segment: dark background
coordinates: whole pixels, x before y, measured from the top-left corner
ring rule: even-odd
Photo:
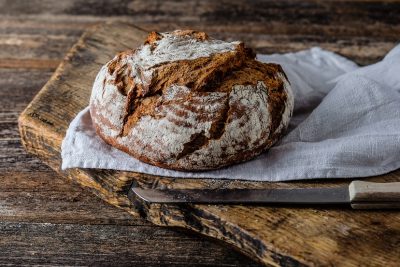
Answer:
[[[38,264],[43,265],[112,265],[153,266],[166,264],[177,266],[194,266],[211,265],[215,266],[256,265],[253,261],[225,244],[181,230],[164,228],[151,225],[140,218],[133,218],[98,199],[77,185],[63,179],[37,159],[26,154],[20,143],[16,118],[49,78],[65,54],[87,27],[108,20],[120,20],[135,24],[147,30],[161,31],[188,28],[206,31],[212,36],[228,40],[243,40],[258,52],[267,53],[293,51],[319,46],[352,57],[358,64],[368,64],[377,61],[400,39],[400,1],[346,1],[342,0],[314,1],[209,1],[110,1],[78,0],[66,1],[34,0],[30,1],[0,0],[0,265]]]

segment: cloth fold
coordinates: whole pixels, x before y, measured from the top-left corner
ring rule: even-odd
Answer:
[[[192,178],[219,178],[264,181],[282,181],[319,178],[342,178],[363,177],[383,174],[400,168],[400,44],[388,53],[382,61],[365,67],[359,67],[353,62],[337,54],[318,48],[287,54],[257,55],[257,59],[263,62],[272,62],[281,64],[291,83],[295,97],[294,114],[285,137],[268,151],[250,161],[217,170],[202,172],[183,172],[164,169],[146,164],[107,144],[95,134],[88,107],[81,111],[71,123],[62,144],[62,169],[73,168],[93,168],[122,170],[173,177]]]

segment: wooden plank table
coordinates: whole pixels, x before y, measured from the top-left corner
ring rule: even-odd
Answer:
[[[79,1],[59,2],[23,1],[0,2],[0,85],[0,125],[0,178],[0,263],[63,264],[109,264],[116,260],[123,265],[154,265],[166,263],[177,265],[236,265],[255,264],[248,259],[220,245],[196,236],[153,226],[137,217],[133,220],[126,213],[111,208],[75,185],[65,181],[36,159],[25,154],[19,142],[16,119],[24,107],[50,76],[63,55],[87,27],[104,20],[132,22],[149,30],[168,30],[180,27],[202,29],[219,38],[244,40],[260,52],[276,52],[276,43],[280,43],[279,51],[293,51],[316,45],[350,56],[361,64],[371,63],[381,58],[396,42],[400,32],[399,19],[400,4],[395,1],[386,1],[384,5],[371,1],[308,1],[300,3],[293,1],[270,2],[256,1],[249,4],[232,1],[228,3],[187,1],[184,7],[182,3],[139,1],[132,2],[113,1],[107,4]],[[278,253],[267,264],[298,265],[303,263]],[[386,238],[396,238],[397,232],[392,232],[392,236],[387,233]],[[240,207],[227,207],[227,209],[237,209],[240,213]]]

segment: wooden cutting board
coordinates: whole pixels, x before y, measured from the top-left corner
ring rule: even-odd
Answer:
[[[147,33],[132,25],[117,23],[108,23],[91,28],[86,32],[69,52],[50,80],[21,115],[19,121],[20,132],[23,144],[29,152],[38,156],[52,168],[64,176],[87,188],[106,201],[136,216],[143,216],[157,225],[184,227],[208,236],[222,240],[255,259],[267,265],[297,266],[356,265],[395,266],[400,261],[400,213],[395,211],[356,211],[349,208],[312,208],[244,206],[238,205],[173,205],[147,204],[137,200],[131,203],[126,194],[133,183],[144,188],[268,188],[280,187],[289,188],[324,186],[328,187],[348,184],[350,180],[315,181],[282,183],[254,182],[205,179],[178,179],[148,175],[138,173],[106,170],[78,169],[60,170],[61,161],[60,152],[61,143],[69,124],[79,111],[88,105],[92,83],[100,67],[114,56],[117,52],[136,47],[142,43]],[[400,170],[387,175],[366,179],[370,181],[400,181]],[[361,50],[347,51],[348,56],[356,58]],[[273,50],[280,52],[281,43],[272,41]],[[368,46],[361,53],[368,53]],[[334,51],[338,48],[333,44]]]

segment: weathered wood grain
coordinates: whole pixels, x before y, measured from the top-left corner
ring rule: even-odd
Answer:
[[[51,170],[46,171],[26,172],[2,172],[0,175],[1,186],[0,191],[0,215],[1,221],[12,222],[25,222],[44,223],[48,222],[60,224],[107,224],[130,225],[149,225],[146,222],[138,217],[129,216],[126,212],[121,211],[104,204],[102,200],[95,198],[81,187],[74,186]]]
[[[21,172],[43,171],[50,170],[39,159],[26,153],[21,144],[17,124],[18,117],[29,102],[51,76],[52,72],[48,70],[6,69],[0,69],[0,173],[17,170]]]
[[[283,187],[292,188],[296,187],[329,186],[344,184],[350,181],[345,180],[281,183],[265,183],[203,179],[177,179],[117,171],[73,169],[62,173],[90,190],[108,202],[121,208],[132,214],[139,214],[156,224],[161,225],[184,227],[222,240],[235,246],[244,253],[256,258],[265,264],[278,265],[336,265],[346,263],[346,265],[395,265],[399,254],[400,230],[400,215],[396,212],[370,212],[347,209],[308,208],[304,209],[286,208],[204,205],[149,205],[138,200],[133,205],[126,197],[127,191],[133,182],[142,187],[159,188],[240,188],[245,187],[260,188]],[[92,82],[100,66],[107,61],[118,51],[136,46],[142,42],[145,33],[135,27],[119,23],[115,24],[111,23],[93,28],[84,35],[69,53],[64,62],[31,104],[20,117],[20,129],[23,142],[27,150],[39,156],[52,168],[59,171],[60,161],[60,145],[69,123],[79,111],[87,105]],[[388,47],[376,47],[367,42],[360,44],[361,49],[348,48],[352,58],[358,58],[366,62],[377,56],[381,57],[394,43],[386,40]],[[381,181],[400,181],[400,176],[398,171],[388,175],[367,179]],[[285,46],[275,42],[272,49],[276,52],[284,51]],[[332,47],[345,49],[345,45],[331,40]],[[374,250],[374,257],[365,261],[364,256]],[[315,43],[299,40],[305,48]]]
[[[25,60],[27,63],[32,64],[41,60],[45,63],[49,63],[54,69],[58,66],[53,61],[59,61],[63,56],[77,40],[78,36],[70,36],[65,33],[61,33],[56,35],[44,32],[27,34],[16,32],[5,34],[0,34],[0,59],[1,57],[0,67],[11,67],[12,61],[10,60]],[[22,68],[31,68],[29,65],[24,67]],[[48,21],[49,28],[51,23]]]
[[[371,25],[378,20],[383,24],[398,26],[398,14],[400,10],[399,1],[374,1],[366,0],[352,1],[332,0],[328,1],[320,0],[311,0],[299,2],[291,0],[275,1],[267,1],[263,0],[247,1],[234,0],[226,1],[215,1],[211,0],[199,1],[164,1],[160,0],[152,1],[89,1],[79,0],[58,2],[34,0],[27,2],[20,0],[13,1],[1,0],[0,5],[1,14],[8,15],[31,15],[46,14],[69,15],[114,16],[125,16],[134,17],[136,22],[147,21],[160,23],[171,22],[179,24],[194,21],[200,21],[211,25],[220,22],[233,22],[237,24],[252,23],[284,22],[285,25],[304,24],[309,26],[316,25],[334,25],[339,26],[346,25],[347,32],[351,31],[352,25],[359,31],[364,31],[372,27],[377,27],[380,25]],[[380,28],[375,34],[387,30]],[[358,27],[363,22],[365,27]],[[285,29],[276,29],[280,31]]]
[[[257,266],[257,264],[229,248],[190,233],[167,229],[151,225],[139,217],[132,217],[127,213],[111,207],[82,188],[72,185],[51,170],[39,172],[8,172],[0,174],[0,265],[14,266],[31,265],[85,265],[108,266],[118,264],[118,266],[161,266],[165,264],[173,266],[241,266]]]
[[[324,25],[313,24],[309,25],[293,25],[293,33],[286,29],[289,25],[279,21],[270,26],[264,23],[249,26],[242,23],[238,25],[233,24],[227,21],[221,21],[209,25],[202,21],[196,20],[172,25],[170,22],[150,23],[145,21],[141,22],[128,17],[107,18],[108,21],[140,22],[136,24],[145,29],[164,31],[180,28],[193,28],[206,31],[216,38],[229,40],[236,39],[242,40],[261,53],[272,53],[278,50],[282,52],[296,51],[317,45],[341,54],[345,56],[351,56],[358,64],[368,64],[379,60],[382,55],[382,51],[388,51],[396,41],[400,28],[378,23],[378,28],[391,29],[387,32],[379,32],[377,36],[361,32],[340,34],[337,25],[332,25],[330,29],[326,30]],[[41,58],[45,59],[59,57],[59,52],[66,52],[82,32],[84,28],[101,22],[106,18],[80,16],[55,16],[52,20],[47,16],[41,19],[35,16],[26,18],[22,21],[13,17],[3,20],[0,16],[0,57],[7,58],[13,52],[17,58],[25,59],[29,57]],[[362,24],[356,27],[357,29],[364,28]],[[9,34],[11,29],[13,33]],[[279,44],[279,48],[275,47]]]
[[[61,60],[43,59],[38,59],[40,60],[34,59],[23,59],[19,60],[14,58],[10,59],[2,59],[0,63],[0,68],[18,68],[39,69],[54,69],[59,65],[60,61]]]
[[[6,265],[25,266],[29,265],[54,266],[76,265],[81,266],[205,266],[259,266],[256,264],[248,261],[236,254],[228,254],[226,249],[197,236],[192,236],[182,240],[182,234],[159,227],[147,226],[141,226],[133,227],[125,225],[89,225],[42,223],[8,223],[0,222],[0,265]],[[224,264],[220,264],[223,260]]]
[[[346,56],[350,56],[360,64],[367,64],[379,59],[383,51],[388,51],[393,43],[398,41],[400,30],[399,18],[400,2],[395,0],[376,1],[372,0],[345,1],[341,0],[273,1],[258,0],[252,1],[182,1],[178,2],[157,0],[153,1],[90,1],[76,0],[59,2],[34,0],[28,2],[19,0],[15,1],[1,0],[0,5],[0,58],[8,51],[14,52],[15,56],[23,58],[27,56],[52,59],[58,56],[59,51],[67,51],[84,29],[97,23],[105,21],[122,21],[132,23],[148,30],[164,31],[179,28],[192,28],[206,31],[218,38],[228,39],[235,38],[245,41],[260,52],[269,53],[276,51],[276,43],[282,47],[278,50],[283,52],[300,50],[313,45],[318,45]]]

